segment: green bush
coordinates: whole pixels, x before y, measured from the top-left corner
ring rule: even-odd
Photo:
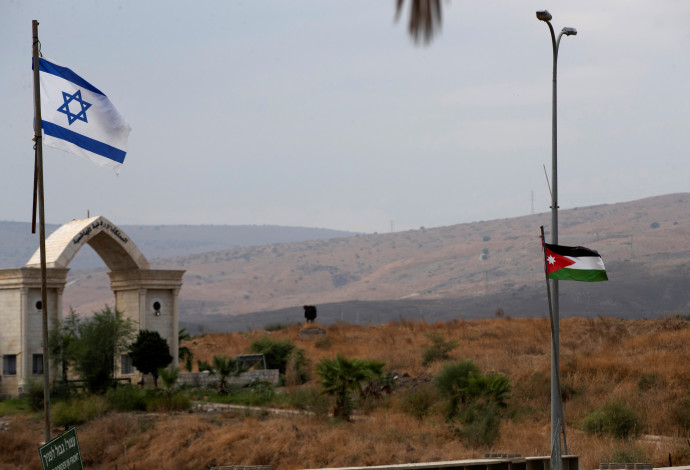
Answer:
[[[68,402],[60,402],[53,404],[51,410],[51,415],[52,423],[56,426],[69,426],[84,423],[86,420],[78,406],[76,406],[72,403]]]
[[[474,403],[464,408],[462,419],[463,426],[452,425],[453,433],[459,438],[473,448],[486,447],[490,446],[496,442],[500,436],[499,429],[501,420],[495,407],[489,404],[483,403]]]
[[[441,396],[448,400],[448,404],[447,415],[449,419],[453,418],[458,412],[461,406],[469,402],[471,398],[471,383],[474,378],[482,375],[479,369],[471,360],[465,360],[445,365],[443,369],[435,379],[435,384]]]
[[[26,413],[31,410],[27,402],[24,398],[7,398],[0,401],[0,417],[10,415]]]
[[[640,463],[647,462],[649,458],[645,455],[644,451],[639,448],[631,446],[627,446],[624,448],[616,449],[613,453],[608,461],[610,462],[623,463]]]
[[[52,421],[57,426],[63,426],[74,425],[84,423],[96,417],[104,415],[109,409],[107,400],[102,396],[93,395],[89,397],[62,402],[57,402],[52,405],[51,410]]]
[[[404,396],[401,402],[401,407],[402,411],[420,420],[422,420],[431,413],[435,404],[438,400],[438,396],[433,388],[429,386],[424,386],[410,392]]]
[[[107,393],[107,400],[111,407],[118,412],[133,411],[145,411],[147,407],[145,390],[131,385],[125,385],[110,389]]]
[[[266,361],[266,365],[268,369],[278,369],[283,377],[287,368],[288,362],[293,361],[295,369],[301,382],[304,383],[308,378],[308,373],[305,369],[307,362],[303,349],[297,348],[291,343],[289,339],[278,340],[274,340],[267,336],[265,336],[251,343],[250,350],[253,353],[263,354]]]
[[[660,382],[658,374],[654,373],[645,373],[640,376],[637,383],[638,388],[640,391],[644,391],[649,390],[657,386]]]
[[[423,365],[427,366],[433,362],[447,360],[450,358],[450,352],[457,347],[457,341],[446,341],[442,333],[430,332],[424,335],[432,344],[423,351]]]
[[[188,411],[191,407],[191,399],[187,394],[177,393],[171,395],[157,391],[159,393],[153,393],[147,394],[146,403],[146,411],[154,412]]]
[[[468,360],[446,365],[435,380],[438,389],[442,396],[448,399],[448,406],[447,417],[453,434],[465,441],[471,446],[475,447],[492,445],[498,438],[501,416],[501,411],[507,407],[507,401],[510,397],[511,388],[508,378],[500,374],[492,373],[484,375],[473,362]]]
[[[640,419],[633,409],[625,403],[611,401],[588,414],[581,422],[581,426],[582,430],[590,434],[599,435],[609,435],[621,439],[636,436],[641,429],[641,424]]]
[[[27,389],[24,391],[27,402],[30,407],[33,411],[44,410],[44,383],[36,380],[30,380],[28,383]]]

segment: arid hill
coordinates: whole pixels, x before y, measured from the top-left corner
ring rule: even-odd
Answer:
[[[154,267],[187,270],[180,296],[182,323],[194,330],[230,331],[257,328],[269,323],[301,321],[303,304],[318,305],[319,320],[328,323],[343,321],[370,325],[398,318],[423,318],[430,321],[458,318],[484,318],[494,316],[499,309],[509,316],[548,316],[538,227],[544,225],[549,242],[550,212],[521,217],[383,234],[374,234],[299,242],[264,245],[152,260]],[[560,210],[559,244],[583,245],[601,252],[611,281],[604,283],[561,283],[561,315],[594,317],[601,315],[628,318],[650,318],[686,310],[690,297],[686,281],[690,273],[690,194],[675,194],[622,203]],[[75,271],[70,274],[71,286],[65,291],[65,304],[85,314],[112,302],[105,268],[91,271]]]

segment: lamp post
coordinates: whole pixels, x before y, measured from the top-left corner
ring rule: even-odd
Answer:
[[[551,469],[560,469],[562,465],[561,459],[556,456],[560,456],[560,427],[565,424],[561,422],[563,415],[560,393],[559,381],[559,301],[558,280],[552,280],[552,332],[551,355],[551,462]],[[552,16],[547,10],[536,11],[537,19],[546,23],[550,32],[553,50],[552,106],[552,186],[551,190],[552,202],[551,208],[552,212],[552,222],[551,227],[553,244],[558,244],[558,191],[557,168],[557,63],[560,40],[563,35],[569,36],[577,34],[577,29],[565,26],[556,38],[551,22]]]

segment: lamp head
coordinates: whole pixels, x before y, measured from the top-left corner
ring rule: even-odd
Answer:
[[[577,35],[577,30],[574,28],[570,27],[566,27],[562,29],[562,33],[568,36],[573,35]]]
[[[552,15],[546,10],[536,11],[536,16],[538,20],[545,21],[549,21],[552,19]]]

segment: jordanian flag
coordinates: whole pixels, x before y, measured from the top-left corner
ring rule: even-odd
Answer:
[[[545,266],[548,278],[559,280],[569,280],[589,282],[605,281],[608,280],[603,261],[600,255],[595,251],[581,246],[575,247],[548,244],[544,243]]]

